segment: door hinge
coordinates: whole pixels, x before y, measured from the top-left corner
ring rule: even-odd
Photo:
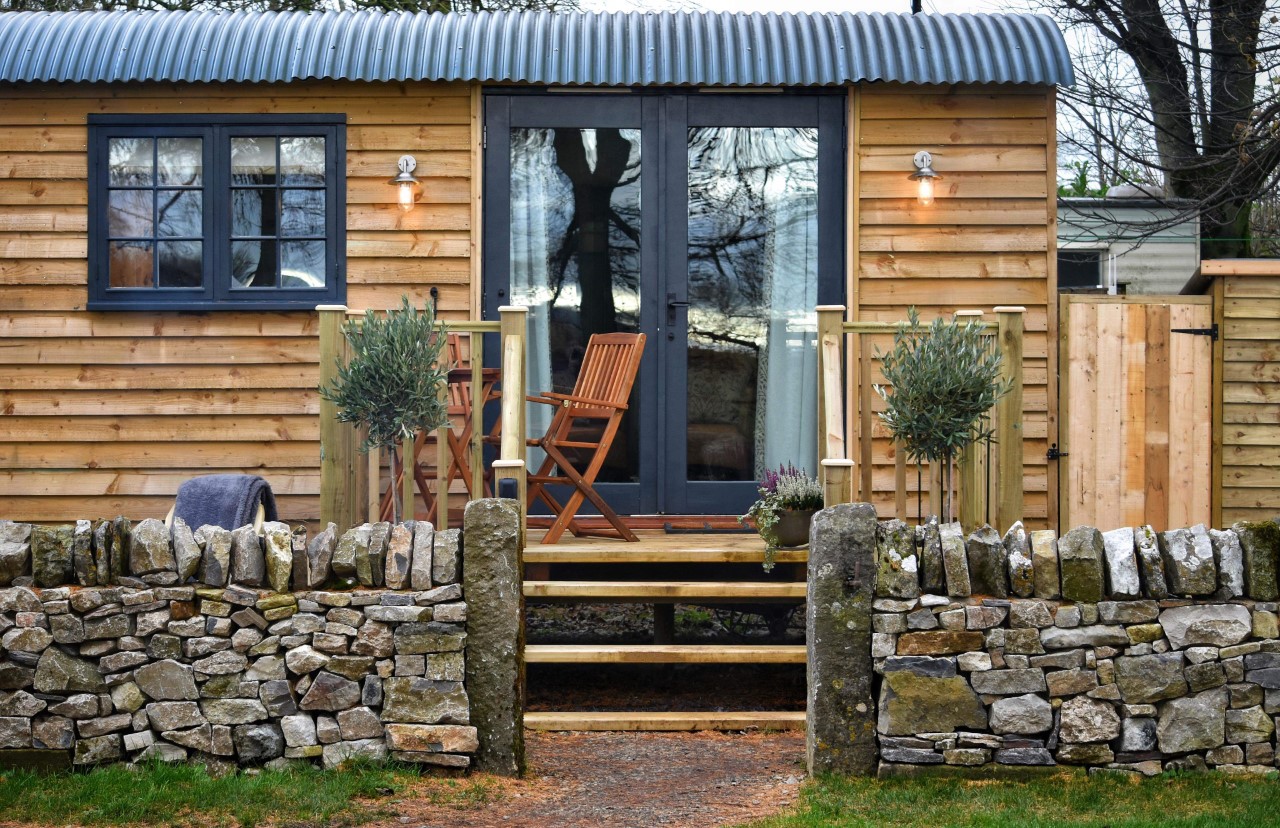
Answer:
[[[1219,340],[1219,326],[1215,322],[1210,328],[1187,328],[1171,329],[1171,333],[1178,333],[1203,336],[1208,336],[1214,341]]]
[[[1055,441],[1049,448],[1046,454],[1047,459],[1052,460],[1068,456],[1068,452],[1062,452],[1058,447],[1058,445]]]
[[[482,149],[487,149],[487,125],[482,126]]]

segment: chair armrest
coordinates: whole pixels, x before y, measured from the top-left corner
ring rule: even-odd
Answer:
[[[527,402],[531,402],[556,406],[561,404],[559,401],[547,398],[543,396],[537,396],[529,395],[525,397]]]
[[[561,403],[570,402],[592,407],[622,410],[627,410],[629,406],[625,403],[617,403],[567,394],[551,392],[543,392],[542,396]]]

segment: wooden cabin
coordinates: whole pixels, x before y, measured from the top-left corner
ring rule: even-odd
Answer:
[[[1074,82],[1065,43],[1051,20],[1033,15],[486,13],[467,14],[118,12],[0,14],[0,494],[0,518],[31,521],[164,516],[182,480],[216,470],[261,473],[274,487],[284,520],[319,519],[318,304],[363,309],[436,301],[444,319],[496,319],[499,305],[529,306],[528,388],[571,386],[586,336],[599,331],[642,331],[649,336],[632,407],[599,488],[622,513],[641,516],[738,515],[753,498],[760,471],[784,462],[816,469],[816,305],[844,305],[846,320],[899,322],[913,306],[924,316],[1025,306],[1024,399],[1025,516],[1032,526],[1057,525],[1057,473],[1045,453],[1057,439],[1055,87]],[[868,415],[862,380],[845,383],[850,446],[874,429],[858,495],[894,511],[894,449]],[[912,176],[927,166],[937,173],[931,199]],[[397,173],[418,179],[401,210]]]

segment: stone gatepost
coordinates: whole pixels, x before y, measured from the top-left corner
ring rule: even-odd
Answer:
[[[810,774],[834,772],[849,775],[874,775],[877,767],[876,714],[872,690],[871,622],[876,572],[876,539],[877,519],[874,507],[866,503],[841,505],[821,511],[813,518],[809,551],[806,626],[808,645],[807,763]]]
[[[474,761],[477,769],[502,775],[522,775],[525,769],[524,742],[524,702],[525,688],[521,529],[520,509],[515,500],[485,499],[468,502],[463,522],[463,586],[469,609],[467,628],[465,679],[471,706],[471,724],[478,729],[479,748]]]

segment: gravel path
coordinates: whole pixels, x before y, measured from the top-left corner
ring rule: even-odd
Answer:
[[[441,811],[439,806],[410,801],[401,804],[399,816],[378,825],[416,828],[495,828],[499,826],[554,826],[558,828],[709,828],[734,825],[775,813],[793,802],[804,773],[804,739],[799,733],[733,734],[530,733],[527,748],[531,773],[526,780],[499,783],[495,802],[474,809]]]

